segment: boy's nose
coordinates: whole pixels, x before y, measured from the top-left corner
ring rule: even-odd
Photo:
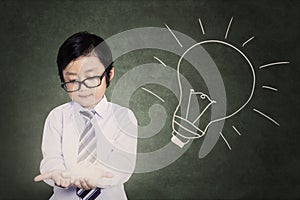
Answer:
[[[91,88],[88,88],[85,84],[81,83],[80,90],[78,91],[84,91],[89,89]]]

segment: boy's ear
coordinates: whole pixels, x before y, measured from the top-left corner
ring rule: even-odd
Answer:
[[[110,80],[112,80],[114,76],[114,67],[112,67],[110,71]]]

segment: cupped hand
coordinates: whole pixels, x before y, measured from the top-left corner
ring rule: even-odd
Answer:
[[[64,179],[70,180],[70,184],[82,189],[92,189],[97,187],[98,180],[102,178],[112,178],[114,175],[112,173],[105,169],[101,167],[88,162],[83,162],[79,163],[75,166],[69,170],[65,171],[61,174]]]
[[[54,181],[55,185],[66,188],[67,186],[68,188],[71,184],[71,179],[67,177],[64,177],[62,176],[63,170],[54,170],[49,172],[48,172],[37,175],[34,179],[35,182],[38,182],[43,180],[50,179]]]

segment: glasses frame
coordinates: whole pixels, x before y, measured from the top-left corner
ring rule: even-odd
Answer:
[[[102,80],[106,73],[107,69],[107,67],[104,72],[103,71],[102,75],[98,76],[89,77],[81,81],[74,80],[67,82],[63,82],[59,85],[67,92],[75,92],[80,90],[82,83],[83,85],[84,83],[85,87],[90,88],[95,88],[101,85],[102,84]],[[92,79],[95,78],[99,78],[100,80],[99,84],[96,86],[92,86],[94,87],[87,86],[85,82],[87,80]],[[66,84],[71,83],[75,83],[75,82],[79,84],[79,86],[77,90],[68,91],[66,85]]]

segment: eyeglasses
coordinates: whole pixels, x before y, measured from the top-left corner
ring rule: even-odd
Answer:
[[[105,70],[101,76],[97,76],[89,77],[81,81],[74,80],[67,82],[61,83],[61,87],[67,92],[72,92],[79,91],[81,87],[82,83],[83,84],[88,88],[94,88],[100,86],[102,82],[103,77],[104,77],[106,70]]]

